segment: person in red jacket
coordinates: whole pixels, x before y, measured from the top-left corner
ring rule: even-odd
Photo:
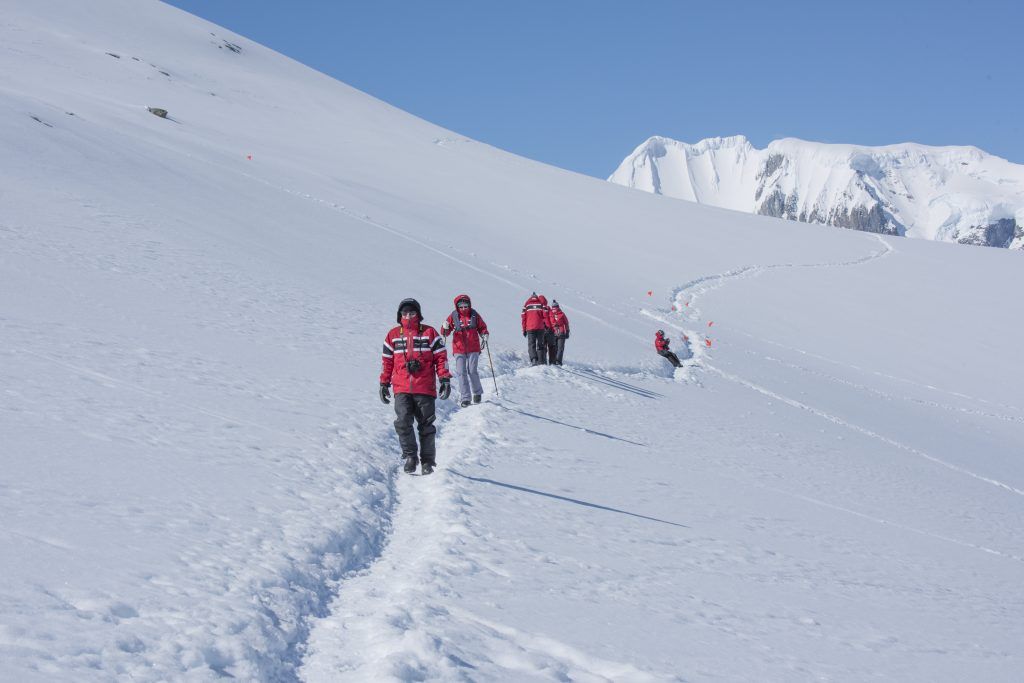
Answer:
[[[528,353],[531,365],[545,364],[546,360],[546,351],[545,334],[547,327],[547,300],[533,292],[524,304],[521,317],[523,335],[528,341]]]
[[[401,445],[405,472],[414,473],[420,459],[422,463],[421,474],[430,474],[436,465],[435,397],[439,395],[442,400],[447,399],[450,393],[450,373],[447,366],[447,355],[443,337],[431,326],[423,325],[420,303],[409,297],[399,304],[397,318],[398,326],[391,329],[384,338],[379,393],[381,402],[390,403],[390,387],[394,386],[396,419],[394,424]],[[417,442],[412,428],[414,417],[419,435],[419,459],[417,456]],[[436,392],[435,381],[440,378],[440,393]]]
[[[452,335],[452,350],[455,360],[455,374],[458,379],[461,400],[460,405],[464,407],[469,406],[472,398],[472,403],[480,403],[482,399],[482,387],[478,370],[478,364],[481,351],[487,344],[489,334],[486,323],[472,306],[470,297],[466,294],[460,294],[454,298],[455,309],[442,325],[441,331],[444,336]]]
[[[549,333],[548,344],[548,349],[549,364],[563,365],[564,343],[569,337],[569,321],[556,300],[552,300],[547,319]]]
[[[657,330],[655,338],[655,347],[658,354],[664,357],[672,363],[674,367],[681,367],[681,363],[676,354],[669,349],[670,341],[665,335],[664,330]]]

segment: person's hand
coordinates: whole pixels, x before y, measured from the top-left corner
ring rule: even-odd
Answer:
[[[390,384],[385,383],[381,383],[379,389],[379,396],[382,403],[386,404],[390,404]]]
[[[527,332],[526,330],[523,330],[523,336],[526,337],[528,333]]]
[[[451,391],[450,378],[441,378],[440,383],[439,397],[444,400],[448,399]]]
[[[480,335],[481,345],[484,348],[486,348],[488,344],[489,334],[485,333],[484,333]]]

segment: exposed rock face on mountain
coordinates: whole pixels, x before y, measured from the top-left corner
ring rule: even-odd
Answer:
[[[746,212],[878,233],[1024,250],[1024,167],[970,147],[932,147],[910,143],[883,147],[825,144],[789,139],[773,141],[763,150],[757,149],[743,136],[705,139],[693,145],[661,137],[651,137],[626,158],[608,180],[615,183],[659,194]]]

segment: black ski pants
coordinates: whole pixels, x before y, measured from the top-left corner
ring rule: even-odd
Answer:
[[[663,351],[658,351],[658,354],[664,357],[672,363],[674,367],[681,367],[681,364],[676,354],[668,349]]]
[[[557,352],[556,340],[554,332],[548,330],[545,335],[545,358],[548,364],[555,364]]]
[[[553,336],[549,341],[548,352],[549,350],[549,363],[552,364],[562,365],[566,336]]]
[[[547,363],[546,331],[542,329],[540,330],[527,330],[528,355],[532,365],[543,364]]]
[[[436,428],[435,397],[423,394],[396,393],[394,397],[395,412],[397,417],[394,424],[401,445],[403,458],[417,455],[418,449],[421,463],[435,465],[436,451],[435,446]],[[417,441],[413,431],[413,421],[415,417],[419,437],[419,450],[417,446]]]

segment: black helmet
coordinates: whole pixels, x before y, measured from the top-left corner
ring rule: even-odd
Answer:
[[[656,334],[660,336],[664,336],[664,331],[660,329],[658,329]]]
[[[422,321],[423,316],[419,302],[413,298],[406,298],[401,301],[397,309],[396,322],[401,323],[401,310],[410,308],[414,309]]]

